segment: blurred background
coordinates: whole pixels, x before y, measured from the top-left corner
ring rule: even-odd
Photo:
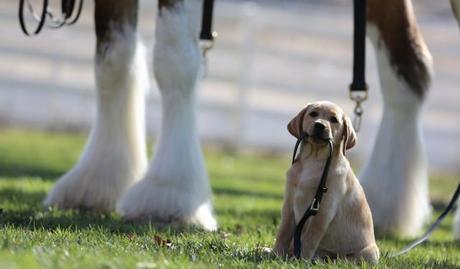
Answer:
[[[351,115],[354,104],[348,99],[348,85],[351,79],[352,53],[352,0],[256,1],[217,0],[214,21],[215,29],[219,35],[214,49],[208,53],[208,69],[199,89],[199,122],[202,141],[207,145],[217,145],[236,152],[252,151],[287,154],[291,152],[295,140],[286,132],[286,124],[306,103],[317,100],[330,100],[339,104]],[[55,30],[45,29],[38,37],[28,38],[20,30],[17,17],[17,1],[0,1],[0,126],[71,132],[87,133],[95,116],[95,85],[93,73],[93,57],[95,42],[93,30],[93,1],[85,1],[83,13],[76,25]],[[460,71],[460,33],[447,1],[416,0],[414,4],[422,31],[434,58],[435,76],[425,107],[423,125],[432,173],[460,174]],[[367,77],[370,88],[370,98],[364,105],[365,113],[357,147],[350,152],[357,166],[369,156],[381,114],[381,98],[373,49],[368,41]],[[143,39],[150,51],[149,62],[154,41],[156,1],[141,1],[139,28]],[[147,120],[149,139],[154,139],[160,130],[160,95],[153,79],[148,95]]]

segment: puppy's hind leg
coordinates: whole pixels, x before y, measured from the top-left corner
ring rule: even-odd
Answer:
[[[68,172],[60,178],[43,203],[47,206],[55,206],[66,209],[71,208],[87,208],[99,211],[110,211],[115,209],[116,202],[129,185],[141,177],[147,163],[144,128],[144,97],[148,82],[148,75],[144,49],[138,38],[136,29],[137,21],[137,0],[123,0],[117,1],[95,0],[95,18],[97,42],[95,61],[95,71],[97,90],[97,116],[88,141],[78,163]]]
[[[162,225],[181,224],[196,224],[208,230],[216,230],[216,221],[212,213],[211,194],[208,178],[200,145],[196,121],[196,84],[201,72],[202,55],[198,45],[199,30],[203,0],[159,0],[159,9],[156,27],[156,41],[154,51],[154,71],[162,97],[162,129],[155,150],[154,157],[144,178],[130,189],[123,197],[118,205],[117,210],[125,220],[148,220]]]
[[[372,153],[361,174],[360,178],[373,214],[373,219],[377,233],[385,233],[394,232],[406,235],[415,235],[428,219],[431,213],[428,192],[428,171],[422,133],[421,117],[423,104],[430,84],[432,64],[431,56],[426,46],[416,23],[414,12],[410,1],[390,0],[385,1],[371,0],[369,4],[368,15],[368,34],[372,41],[376,52],[383,99],[383,115]]]
[[[379,248],[375,245],[371,245],[363,249],[357,253],[352,254],[347,256],[346,258],[353,261],[360,262],[366,262],[372,264],[377,264],[380,256]]]

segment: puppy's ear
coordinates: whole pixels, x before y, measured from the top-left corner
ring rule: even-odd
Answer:
[[[343,118],[343,125],[344,123],[343,132],[343,154],[345,155],[346,150],[347,150],[355,146],[357,139],[356,133],[351,122],[350,118],[346,115],[344,115]]]
[[[299,138],[303,128],[303,120],[308,107],[309,106],[307,106],[298,113],[289,123],[287,127],[288,130],[290,134],[297,138]]]

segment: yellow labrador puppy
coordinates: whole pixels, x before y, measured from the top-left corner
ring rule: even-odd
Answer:
[[[356,144],[356,135],[348,117],[338,105],[325,101],[308,104],[288,125],[288,131],[298,139],[303,131],[309,136],[302,143],[297,160],[287,172],[287,178],[281,224],[277,235],[274,251],[277,255],[284,257],[292,255],[292,239],[296,225],[302,217],[313,198],[317,189],[329,151],[326,139],[332,139],[334,147],[327,183],[328,191],[324,194],[319,212],[308,220],[304,227],[301,239],[302,245],[302,258],[307,259],[330,257],[335,258],[340,257],[358,261],[362,260],[377,264],[379,257],[379,250],[375,242],[372,217],[365,195],[345,156],[345,151]]]

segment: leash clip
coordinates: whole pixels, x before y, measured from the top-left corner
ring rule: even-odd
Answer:
[[[215,39],[217,38],[218,34],[216,31],[212,32],[211,37],[210,39],[201,39],[200,42],[200,46],[202,53],[202,60],[204,68],[203,77],[206,77],[207,75],[207,52],[213,48],[215,44]]]
[[[218,33],[215,31],[211,33],[211,38],[201,39],[200,42],[200,48],[201,46],[203,56],[206,57],[207,52],[213,48],[215,43],[215,39],[218,37]]]
[[[353,125],[353,126],[356,132],[359,132],[361,126],[362,118],[364,111],[362,107],[362,103],[366,101],[368,97],[367,86],[365,90],[359,91],[350,91],[350,99],[355,102]]]

